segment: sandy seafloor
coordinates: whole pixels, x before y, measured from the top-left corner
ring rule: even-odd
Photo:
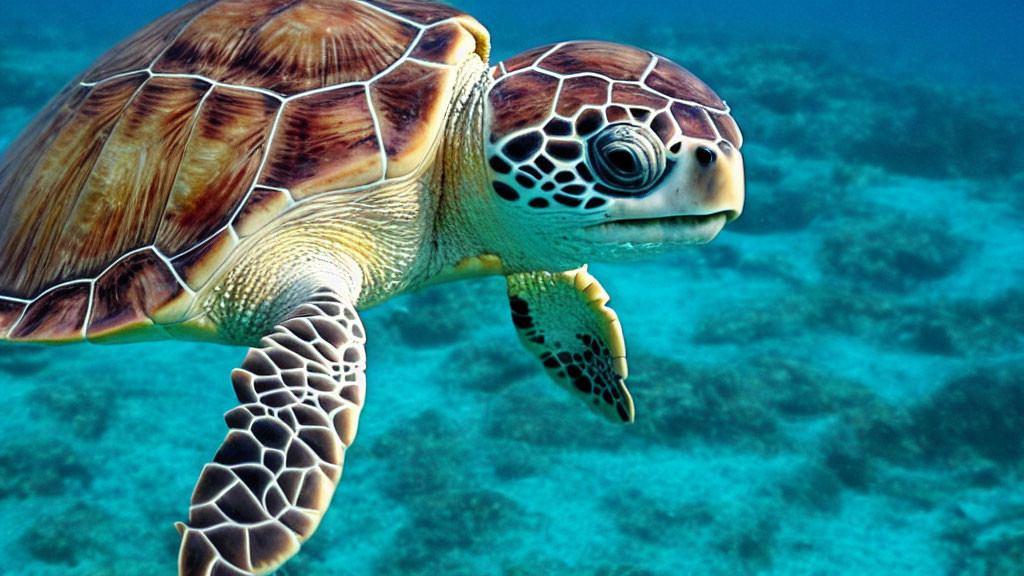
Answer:
[[[643,45],[688,66],[728,100],[747,138],[748,198],[747,213],[712,244],[638,264],[592,265],[626,328],[637,423],[627,428],[606,424],[552,383],[517,344],[500,278],[450,285],[396,300],[363,315],[370,336],[368,400],[335,502],[317,534],[279,574],[291,576],[414,574],[655,576],[730,574],[1020,575],[1024,573],[1024,119],[1019,76],[964,62],[899,52],[899,37],[881,41],[777,26],[769,33],[686,26],[671,19],[615,26],[587,21],[576,31],[565,17],[517,13],[503,20],[501,4],[479,1],[462,5],[492,27],[498,58],[550,40],[593,35]],[[179,537],[171,524],[185,518],[193,483],[226,432],[221,416],[235,404],[227,376],[245,350],[174,342],[124,346],[0,347],[0,575],[173,575]],[[173,3],[92,27],[52,23],[44,10],[0,17],[0,148],[5,147],[50,94],[124,34]]]

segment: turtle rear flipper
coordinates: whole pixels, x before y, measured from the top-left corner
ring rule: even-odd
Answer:
[[[233,386],[242,405],[227,413],[225,419],[231,429],[213,461],[204,467],[193,494],[188,525],[177,524],[183,536],[179,559],[179,576],[232,576],[268,573],[283,564],[317,528],[340,479],[345,449],[353,442],[365,391],[365,335],[355,307],[331,292],[318,292],[308,303],[301,306],[270,335],[261,340],[262,348],[252,348],[240,368],[232,373]]]
[[[634,404],[625,383],[627,367],[623,334],[617,315],[607,304],[609,297],[599,283],[585,268],[559,273],[537,272],[508,275],[507,280],[513,321],[524,346],[540,359],[552,379],[578,396],[593,410],[613,422],[632,422],[634,418]]]

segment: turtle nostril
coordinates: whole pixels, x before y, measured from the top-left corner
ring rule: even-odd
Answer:
[[[716,153],[708,147],[701,146],[696,149],[696,158],[699,165],[705,169],[711,166],[716,160]]]

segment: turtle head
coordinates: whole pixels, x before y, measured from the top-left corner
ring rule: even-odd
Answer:
[[[495,81],[486,99],[487,112],[485,149],[492,197],[504,219],[514,221],[516,231],[527,231],[580,256],[606,260],[686,244],[709,243],[728,222],[740,216],[745,196],[740,132],[724,102],[698,78],[663,57],[628,46],[589,41],[566,43],[535,49],[499,64],[491,71]]]

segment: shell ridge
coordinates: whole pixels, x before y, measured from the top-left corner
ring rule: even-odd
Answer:
[[[642,85],[646,85],[646,81],[647,79],[656,67],[658,63],[660,58],[656,55],[652,53],[648,52],[651,56],[651,60],[650,62],[638,81]]]
[[[79,84],[84,87],[94,87],[111,81],[130,76],[145,73],[149,75],[148,79],[161,78],[181,78],[198,80],[209,84],[213,87],[257,93],[270,97],[283,102],[307,95],[310,92],[304,92],[289,96],[268,89],[238,84],[222,82],[200,74],[192,74],[165,72],[153,72],[147,69],[142,69],[115,75],[96,82],[83,82]],[[363,83],[361,82],[352,82],[315,90],[328,90]]]
[[[89,294],[87,298],[87,304],[86,311],[83,318],[83,322],[81,330],[81,334],[82,340],[87,341],[88,329],[92,321],[92,317],[94,310],[94,302],[96,295],[96,280],[101,276],[97,276],[97,278],[89,281]]]
[[[708,123],[711,127],[717,137],[716,141],[724,140],[723,136],[720,131],[707,109],[702,109],[701,111],[704,115]]]
[[[380,178],[370,184],[379,184],[387,181],[388,159],[384,146],[380,120],[377,113],[373,100],[372,91],[369,83],[364,87],[364,91],[367,101],[369,114],[373,123],[377,147],[381,158],[382,174]]]
[[[451,70],[457,67],[452,65],[428,61],[413,57],[409,57],[406,62],[411,62],[427,67],[445,69]]]
[[[78,84],[83,87],[92,88],[105,83],[143,73],[149,74],[151,76],[156,75],[147,68],[142,68],[120,73],[98,80],[90,82],[83,81]]]

